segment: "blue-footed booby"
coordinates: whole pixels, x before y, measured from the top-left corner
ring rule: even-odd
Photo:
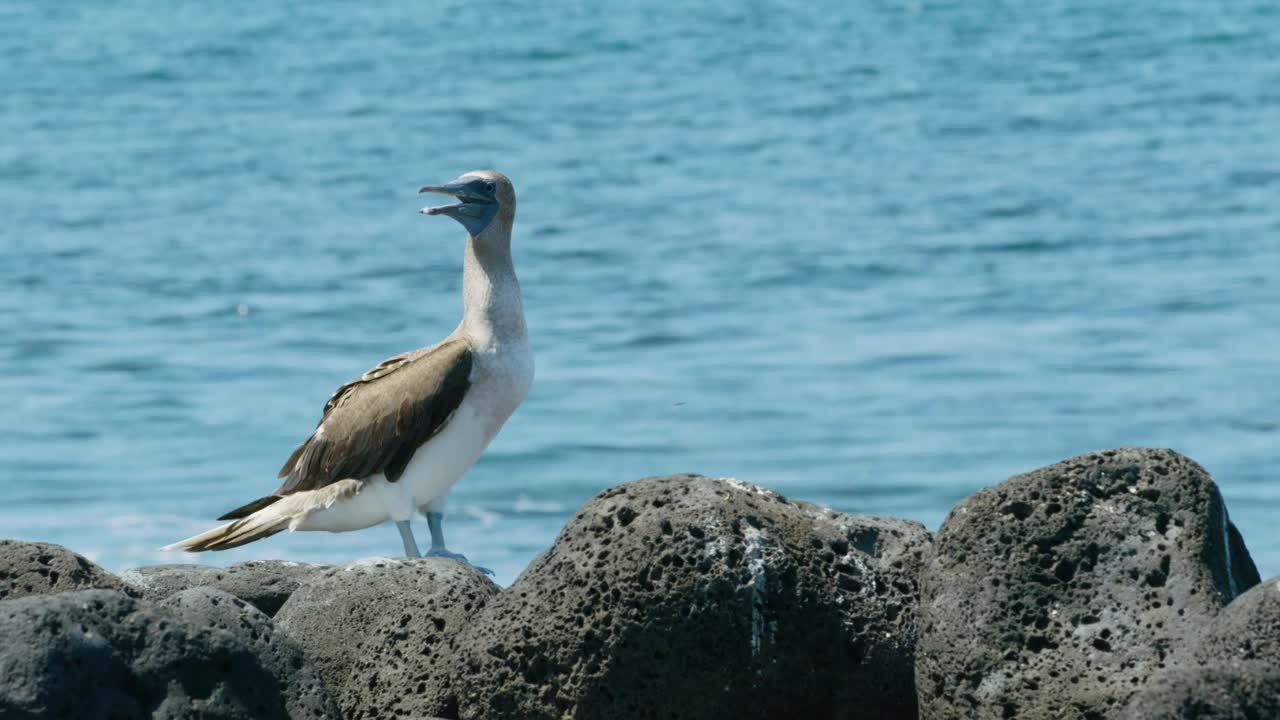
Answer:
[[[409,522],[415,510],[426,515],[432,542],[427,556],[444,556],[466,562],[466,558],[445,548],[442,513],[449,489],[479,457],[529,391],[534,371],[519,287],[509,247],[517,199],[509,179],[494,170],[471,171],[444,185],[428,185],[419,191],[453,196],[457,203],[421,209],[423,214],[448,216],[460,222],[468,233],[463,268],[463,319],[456,329],[439,343],[392,357],[334,391],[314,432],[293,451],[278,475],[285,480],[274,492],[218,517],[228,523],[165,547],[195,552],[233,548],[286,530],[353,531],[394,520],[407,556],[421,556]]]

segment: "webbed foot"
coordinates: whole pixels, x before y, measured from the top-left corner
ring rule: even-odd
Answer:
[[[470,565],[485,574],[494,576],[494,572],[490,569],[472,564],[464,555],[450,551],[444,547],[437,547],[433,546],[426,552],[426,557],[440,557],[452,559],[464,564]]]

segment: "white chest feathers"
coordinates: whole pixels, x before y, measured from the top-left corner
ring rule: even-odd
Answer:
[[[452,486],[480,456],[507,420],[525,398],[532,384],[534,370],[532,356],[527,340],[504,345],[492,344],[474,350],[471,385],[459,406],[438,434],[418,449],[400,480],[411,495],[414,507],[420,507],[447,494]]]

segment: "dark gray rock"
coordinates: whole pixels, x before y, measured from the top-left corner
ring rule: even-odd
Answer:
[[[430,669],[449,639],[499,591],[496,585],[475,568],[444,558],[406,559],[370,558],[324,571],[294,592],[275,617],[280,628],[301,645],[310,665],[318,672],[338,702],[344,718],[418,717],[429,714],[421,705],[436,681]]]
[[[12,540],[0,540],[0,600],[94,588],[116,590],[136,595],[136,591],[128,588],[120,579],[81,556],[60,545]]]
[[[268,615],[274,615],[297,587],[324,571],[329,566],[278,560],[263,560],[242,562],[223,568],[186,564],[147,566],[127,570],[121,574],[121,579],[139,590],[145,599],[159,601],[177,592],[194,587],[210,587],[222,590],[250,603]]]
[[[287,716],[291,718],[337,718],[339,714],[337,706],[325,688],[318,674],[305,665],[305,659],[301,647],[276,627],[269,615],[239,597],[215,588],[197,587],[177,592],[159,603],[159,607],[169,609],[191,628],[230,633],[253,652],[261,666],[279,680]]]
[[[1280,717],[1280,673],[1266,672],[1259,667],[1243,673],[1237,668],[1196,667],[1173,669],[1158,676],[1133,697],[1122,716],[1128,720],[1269,720]]]
[[[1260,584],[1236,599],[1205,627],[1187,662],[1155,679],[1133,698],[1127,710],[1127,717],[1137,720],[1148,718],[1184,718],[1188,720],[1211,720],[1280,718],[1280,580],[1279,576]]]
[[[1215,484],[1198,464],[1170,450],[1119,449],[1079,456],[975,492],[954,508],[937,533],[920,578],[923,593],[916,673],[922,719],[981,718],[1115,717],[1148,679],[1177,662],[1200,630],[1235,595],[1258,582],[1257,572],[1229,519]]]
[[[305,677],[295,668],[268,668],[240,632],[191,624],[182,613],[195,617],[190,608],[168,609],[109,590],[87,590],[0,602],[0,638],[0,717],[67,718],[91,717],[132,718],[310,718],[333,717],[311,706],[292,704],[284,689]]]
[[[1233,601],[1203,631],[1195,653],[1198,662],[1205,665],[1224,666],[1242,663],[1261,663],[1280,672],[1280,576],[1257,585]]]
[[[446,717],[483,718],[711,718],[916,718],[912,678],[918,567],[930,537],[922,525],[904,520],[836,513],[738,481],[684,475],[641,480],[604,491],[584,505],[561,532],[555,543],[451,641],[448,652],[434,654],[441,683],[424,709]]]

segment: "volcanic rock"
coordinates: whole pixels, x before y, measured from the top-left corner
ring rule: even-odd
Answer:
[[[317,680],[296,664],[272,637],[269,618],[228,595],[202,598],[183,596],[169,609],[110,590],[86,590],[0,601],[0,696],[0,717],[205,718],[334,718],[334,713]],[[227,607],[219,611],[211,607],[215,599]]]
[[[137,592],[129,588],[120,579],[76,553],[60,545],[14,540],[0,540],[0,600],[94,588],[122,591],[136,596]]]
[[[325,570],[329,566],[278,560],[245,561],[223,568],[186,564],[147,566],[126,570],[120,578],[139,590],[145,599],[159,601],[177,592],[194,587],[210,587],[225,591],[253,605],[266,614],[273,616],[298,587]]]
[[[611,488],[594,497],[575,514],[549,550],[538,556],[513,585],[488,603],[437,658],[442,691],[424,709],[446,717],[479,718],[647,717],[820,718],[916,718],[913,672],[918,569],[930,536],[920,524],[903,520],[833,512],[739,481],[684,475],[645,479]]]
[[[421,704],[431,696],[437,679],[432,670],[450,639],[498,592],[498,587],[476,568],[445,558],[396,559],[371,558],[324,570],[296,590],[275,616],[279,626],[301,645],[307,659],[336,698],[345,719],[426,716]]]
[[[955,506],[937,533],[920,578],[923,595],[916,673],[922,719],[983,718],[1114,717],[1144,683],[1181,660],[1200,631],[1234,596],[1258,582],[1257,572],[1229,518],[1217,488],[1203,468],[1171,450],[1125,449],[1088,453],[978,491]]]
[[[1128,707],[1127,717],[1137,720],[1149,718],[1179,718],[1211,720],[1246,720],[1256,718],[1280,718],[1280,576],[1256,586],[1236,599],[1204,628],[1188,662],[1158,677],[1133,698]]]

